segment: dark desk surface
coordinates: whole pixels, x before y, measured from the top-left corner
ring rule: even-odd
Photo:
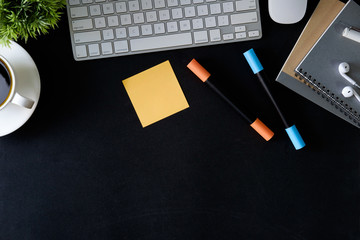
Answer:
[[[261,1],[263,39],[256,41],[81,62],[73,61],[66,16],[64,15],[58,29],[25,44],[20,43],[32,56],[40,72],[42,89],[39,105],[31,119],[19,130],[0,139],[0,239],[167,239],[342,239],[359,239],[360,194],[359,179],[360,138],[358,129],[277,83],[272,84],[285,112],[294,120],[308,146],[297,152],[290,142],[281,122],[256,78],[252,74],[242,55],[247,49],[254,48],[271,79],[275,79],[289,53],[315,7],[317,1],[310,1],[306,18],[294,25],[279,25],[270,20],[267,10],[267,1]],[[142,128],[121,80],[169,59],[191,108],[185,110],[148,127]],[[235,101],[245,98],[249,106],[258,110],[262,118],[277,134],[270,142],[265,142],[224,102],[198,80],[185,66],[194,57],[216,75],[225,76],[213,82]]]

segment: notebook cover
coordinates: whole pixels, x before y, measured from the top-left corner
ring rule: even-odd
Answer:
[[[315,10],[304,29],[295,45],[276,79],[276,80],[285,86],[322,107],[327,110],[336,114],[342,118],[346,117],[342,114],[335,113],[333,106],[323,102],[323,98],[317,94],[300,80],[295,74],[294,70],[300,62],[306,55],[343,8],[345,4],[337,0],[321,0]]]
[[[338,69],[339,64],[343,62],[349,63],[351,68],[348,75],[359,83],[360,81],[360,43],[343,37],[342,33],[345,27],[350,26],[360,28],[360,6],[353,1],[349,1],[343,9],[313,47],[297,67],[295,71],[316,88],[315,94],[323,98],[321,102],[334,107],[332,112],[358,127],[360,127],[360,103],[355,97],[345,98],[341,93],[343,88],[351,84],[341,76]],[[359,88],[354,90],[359,92]]]

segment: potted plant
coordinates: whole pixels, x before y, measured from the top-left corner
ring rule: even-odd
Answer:
[[[26,42],[29,38],[36,38],[38,35],[47,33],[51,29],[56,27],[62,13],[62,9],[66,6],[66,0],[0,0],[0,46],[1,66],[4,73],[8,73],[8,79],[0,78],[4,82],[5,79],[8,88],[2,88],[9,91],[2,94],[6,97],[0,112],[0,136],[3,136],[16,130],[24,124],[30,117],[34,111],[39,99],[40,91],[40,76],[34,61],[28,53],[15,41],[22,40]],[[30,105],[19,104],[19,107],[15,106],[18,102],[16,93],[22,100],[27,101]],[[28,109],[26,111],[22,110],[24,108]]]
[[[11,40],[16,41],[19,39],[26,41],[30,38],[35,38],[40,34],[46,34],[48,30],[57,27],[57,22],[59,21],[62,10],[66,5],[66,0],[0,0],[0,45],[9,45]]]

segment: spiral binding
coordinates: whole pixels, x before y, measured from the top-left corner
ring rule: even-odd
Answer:
[[[314,78],[306,72],[303,71],[303,69],[298,69],[300,70],[295,70],[295,76],[299,78],[300,82],[301,81],[309,87],[315,92],[320,95],[327,101],[342,113],[346,116],[358,126],[360,127],[360,114],[355,111],[338,97],[319,82]]]

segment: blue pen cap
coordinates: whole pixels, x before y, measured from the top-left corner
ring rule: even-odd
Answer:
[[[253,49],[251,49],[244,53],[243,53],[254,74],[255,74],[263,70],[264,69],[255,53]]]
[[[302,138],[295,125],[294,125],[290,127],[286,129],[285,129],[293,144],[296,150],[298,150],[304,147],[305,145],[305,144]]]

